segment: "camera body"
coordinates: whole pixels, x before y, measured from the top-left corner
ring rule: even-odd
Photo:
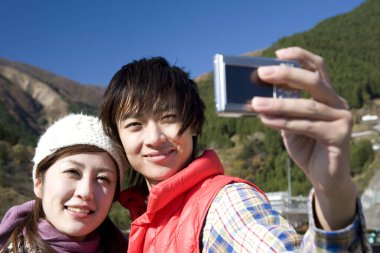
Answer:
[[[216,107],[216,111],[219,116],[231,117],[250,116],[255,116],[255,112],[252,112],[250,104],[253,97],[258,96],[262,97],[285,98],[299,98],[299,91],[272,85],[261,80],[257,74],[257,69],[259,66],[282,65],[293,67],[299,67],[299,64],[295,61],[281,60],[273,58],[240,56],[227,56],[219,54],[214,55],[214,87]]]

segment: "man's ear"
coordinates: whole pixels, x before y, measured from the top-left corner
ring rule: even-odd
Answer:
[[[34,192],[37,197],[41,199],[42,197],[43,190],[42,187],[42,182],[41,178],[37,178],[34,183]]]

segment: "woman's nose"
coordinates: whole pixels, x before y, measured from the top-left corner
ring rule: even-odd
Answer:
[[[91,181],[91,180],[83,178],[78,182],[76,191],[76,195],[80,198],[84,200],[89,200],[93,199],[94,195],[93,190],[93,184]]]

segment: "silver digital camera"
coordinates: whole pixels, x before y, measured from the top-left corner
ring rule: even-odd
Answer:
[[[285,98],[298,98],[300,93],[296,90],[281,88],[262,81],[257,74],[257,69],[259,66],[278,65],[282,65],[294,67],[299,67],[299,64],[295,61],[281,60],[273,58],[238,56],[225,56],[217,53],[214,57],[214,87],[216,107],[216,111],[219,116],[233,117],[248,116],[253,116],[256,114],[249,108],[251,108],[250,104],[253,97],[258,96],[262,97]]]

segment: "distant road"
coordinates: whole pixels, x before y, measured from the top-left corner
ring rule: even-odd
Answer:
[[[376,134],[377,132],[373,130],[366,130],[368,131],[356,132],[352,133],[351,136],[353,138],[367,135]]]

